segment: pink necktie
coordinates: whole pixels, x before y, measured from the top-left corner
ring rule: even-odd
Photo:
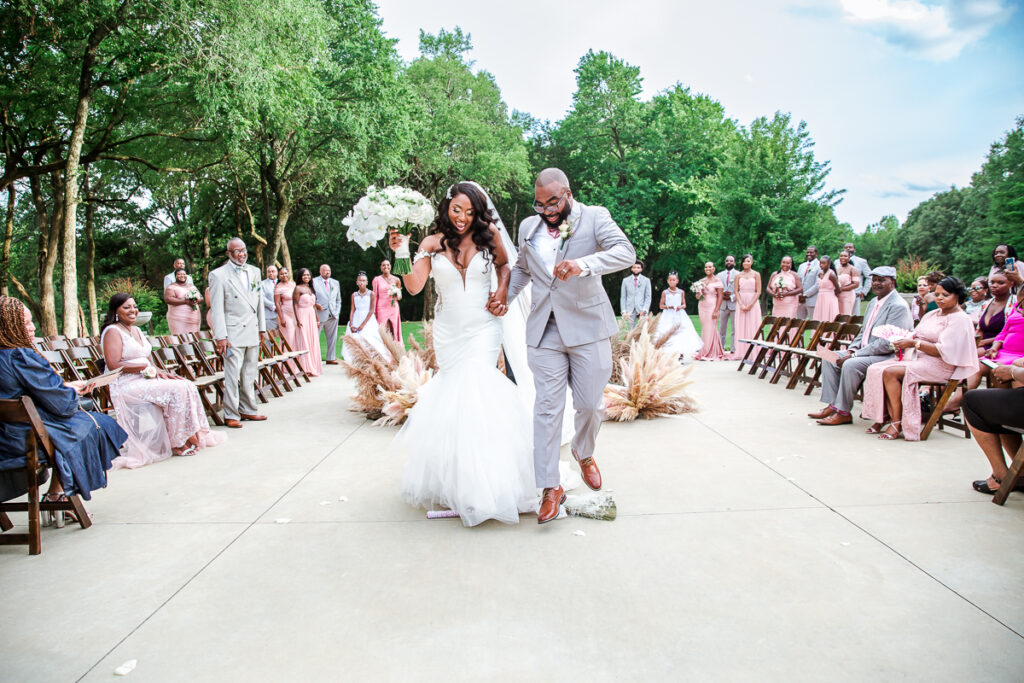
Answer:
[[[882,304],[882,300],[877,300],[871,314],[868,319],[867,323],[863,329],[869,335],[872,328],[872,324],[878,313],[880,309]]]
[[[638,288],[638,277],[635,276],[634,279],[635,288]]]

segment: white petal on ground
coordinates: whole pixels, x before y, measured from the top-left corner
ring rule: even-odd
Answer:
[[[290,523],[291,519],[289,518],[279,518],[275,519],[275,524],[286,524]]]
[[[581,537],[586,536],[586,533],[582,530],[575,530],[573,533],[574,536],[578,536]]]
[[[114,669],[113,673],[118,676],[126,676],[132,672],[136,667],[138,662],[135,658],[126,662],[120,666]]]

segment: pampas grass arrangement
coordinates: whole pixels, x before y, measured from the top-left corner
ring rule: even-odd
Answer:
[[[643,322],[627,335],[628,351],[622,354],[621,348],[614,349],[618,382],[606,385],[604,396],[607,419],[619,421],[632,421],[640,417],[648,419],[697,411],[696,401],[686,393],[686,388],[693,382],[688,378],[693,366],[684,367],[674,355],[660,348],[651,338],[651,331],[656,328],[656,319]]]
[[[632,330],[626,330],[624,335],[612,341],[612,350],[613,370],[609,383],[616,384],[622,384],[621,361],[628,360],[632,345],[640,336],[642,332],[646,331],[652,341],[654,348],[661,349],[678,329],[680,325],[676,325],[661,336],[655,336],[660,318],[660,314],[653,316],[647,316],[641,319]]]
[[[431,378],[437,369],[437,363],[433,348],[432,326],[428,323],[423,327],[424,342],[422,346],[413,339],[411,343],[411,348],[407,350],[385,330],[381,329],[381,337],[391,357],[387,358],[359,339],[346,334],[343,343],[349,345],[354,355],[351,363],[343,361],[342,365],[356,384],[356,393],[351,396],[352,404],[351,411],[363,413],[377,425],[398,425],[404,422],[410,409],[415,405],[419,387]]]

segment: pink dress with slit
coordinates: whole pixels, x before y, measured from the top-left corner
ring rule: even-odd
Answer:
[[[944,317],[938,310],[927,313],[915,329],[911,338],[937,344],[940,356],[934,356],[915,351],[912,358],[879,362],[869,366],[863,386],[862,418],[880,423],[887,421],[888,413],[882,375],[886,368],[900,365],[906,368],[901,390],[902,428],[906,441],[920,441],[922,419],[918,385],[923,381],[946,382],[952,379],[964,379],[976,373],[979,367],[973,324],[969,316],[960,309]]]
[[[732,355],[736,359],[742,359],[746,353],[749,344],[739,342],[738,339],[753,339],[757,332],[762,319],[762,314],[756,291],[757,285],[754,277],[738,277],[736,282],[737,296],[737,304],[735,321],[734,344],[735,348]],[[743,311],[741,307],[749,305],[753,303],[752,308],[748,311]]]
[[[395,340],[401,342],[402,338],[400,314],[398,302],[393,300],[389,293],[391,284],[380,274],[372,281],[372,288],[375,295],[375,316],[381,330],[388,330]]]
[[[698,303],[698,313],[701,326],[702,347],[697,356],[698,360],[712,361],[725,360],[726,356],[719,332],[717,322],[713,317],[718,308],[716,288],[722,289],[723,285],[717,277],[712,277],[710,281],[706,278],[702,280],[705,284],[704,294]]]
[[[300,363],[305,371],[312,376],[317,376],[321,374],[322,368],[320,333],[315,307],[316,299],[313,293],[307,291],[300,294],[295,310],[296,321],[301,324],[296,333],[296,350],[306,350],[310,353],[305,354],[299,358]]]

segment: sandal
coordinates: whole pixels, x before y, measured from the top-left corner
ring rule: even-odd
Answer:
[[[888,422],[875,422],[865,430],[865,434],[878,434],[885,430],[888,425]]]
[[[894,421],[883,431],[876,437],[881,440],[895,440],[903,437],[903,431],[897,426],[901,424],[901,421]],[[896,428],[896,433],[892,434],[889,430],[891,428]]]
[[[989,486],[986,480],[977,480],[972,483],[973,489],[983,494],[992,495],[999,491],[998,487],[994,489]],[[1001,485],[1001,480],[991,476],[992,480]]]
[[[174,453],[174,455],[179,456],[191,456],[197,454],[197,447],[193,444],[189,444],[178,452]]]

